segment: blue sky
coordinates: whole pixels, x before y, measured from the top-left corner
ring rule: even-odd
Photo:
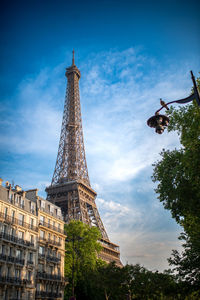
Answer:
[[[44,187],[50,183],[55,164],[60,132],[66,85],[65,70],[71,63],[72,48],[75,48],[75,61],[81,72],[80,90],[86,154],[91,184],[98,194],[97,203],[103,221],[111,240],[120,245],[122,262],[139,263],[149,268],[162,270],[168,267],[167,261],[172,249],[180,249],[180,243],[176,240],[181,230],[171,218],[170,213],[165,211],[154,192],[155,185],[151,181],[152,163],[159,159],[159,153],[164,148],[172,149],[179,146],[177,135],[165,133],[161,136],[155,134],[153,130],[146,126],[146,121],[159,106],[159,97],[168,100],[178,99],[188,95],[192,84],[189,72],[192,68],[196,76],[200,70],[200,22],[198,16],[200,5],[197,1],[109,1],[3,1],[0,21],[2,30],[0,48],[1,59],[0,96],[0,147],[1,178],[20,185],[25,189],[39,187],[41,196],[45,196]]]

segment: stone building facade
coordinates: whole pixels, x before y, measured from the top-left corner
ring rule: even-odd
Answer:
[[[0,299],[5,300],[57,299],[59,300],[63,299],[64,285],[65,285],[64,274],[65,238],[64,231],[64,223],[60,208],[37,195],[38,190],[23,191],[19,186],[12,187],[7,181],[4,187],[0,178]]]

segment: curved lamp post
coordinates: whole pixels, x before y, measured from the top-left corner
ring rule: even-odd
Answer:
[[[195,99],[196,99],[198,106],[200,106],[200,96],[196,83],[195,78],[192,71],[190,71],[192,80],[193,82],[193,86],[194,90],[192,94],[188,97],[178,100],[171,101],[167,103],[166,103],[161,99],[160,98],[161,108],[156,111],[154,116],[150,117],[147,121],[147,125],[150,127],[155,128],[155,132],[159,134],[161,134],[163,133],[165,128],[167,127],[169,123],[169,119],[168,117],[164,115],[160,115],[159,113],[163,108],[167,108],[165,109],[169,110],[168,105],[174,103],[184,104],[190,102]]]

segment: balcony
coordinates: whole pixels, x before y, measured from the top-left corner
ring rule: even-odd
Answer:
[[[9,224],[13,224],[22,226],[28,229],[30,229],[37,232],[38,231],[38,227],[34,225],[27,223],[22,220],[20,220],[16,218],[10,216],[1,212],[0,213],[0,218],[4,220],[4,222],[8,223]]]
[[[38,258],[44,260],[45,258],[45,254],[43,254],[39,253]]]
[[[24,265],[25,260],[17,257],[15,259],[15,263],[19,264]]]
[[[7,256],[4,254],[0,254],[0,260],[7,261]]]
[[[34,247],[34,243],[30,242],[20,238],[16,237],[16,236],[4,233],[0,233],[0,238],[1,238],[8,241],[12,243],[18,244],[26,247]]]
[[[25,260],[18,257],[14,257],[9,255],[9,256],[4,254],[0,254],[0,260],[4,261],[8,263],[14,263],[24,265],[25,261]]]
[[[13,263],[14,263],[16,258],[12,256],[7,256],[7,261]]]
[[[56,263],[60,263],[61,260],[62,259],[54,256],[47,255],[46,258],[46,260]]]
[[[42,242],[44,242],[60,247],[61,245],[61,243],[60,242],[56,242],[56,241],[51,239],[47,239],[43,237],[41,237],[38,239]]]
[[[24,285],[28,284],[29,281],[25,279],[23,279],[16,277],[4,276],[0,276],[0,283],[3,284],[1,283],[5,284],[18,285]]]
[[[50,274],[43,272],[38,272],[37,275],[37,279],[51,280],[56,281],[61,281],[61,282],[65,281],[65,278],[60,276],[61,275]]]
[[[36,291],[36,298],[60,298],[62,297],[62,293],[49,292],[45,291]]]
[[[55,231],[60,233],[63,234],[64,234],[64,230],[51,224],[47,223],[43,221],[40,221],[39,225],[43,226]]]

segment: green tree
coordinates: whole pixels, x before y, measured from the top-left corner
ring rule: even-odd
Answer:
[[[111,264],[101,264],[97,269],[95,279],[96,285],[102,297],[101,299],[109,300],[113,300],[124,299],[124,291],[123,287],[124,281],[124,277],[123,268],[118,267],[114,262],[109,263]]]
[[[168,131],[176,131],[180,139],[181,148],[171,151],[167,150],[163,150],[161,154],[162,159],[154,164],[154,170],[152,178],[154,182],[158,182],[156,190],[159,199],[163,204],[165,209],[170,210],[173,218],[183,227],[184,232],[179,238],[184,241],[183,247],[184,249],[182,253],[174,250],[169,261],[170,265],[175,265],[175,268],[181,280],[184,280],[190,283],[192,287],[196,289],[200,284],[200,202],[200,109],[195,101],[192,104],[181,106],[176,110],[173,106],[169,111],[170,122],[168,127]],[[200,87],[200,81],[197,80],[198,87]]]
[[[130,299],[146,300],[147,299],[159,299],[157,300],[164,299],[168,300],[173,299],[176,294],[176,299],[183,299],[179,297],[179,293],[177,289],[177,284],[174,277],[168,272],[161,273],[157,271],[155,272],[151,271],[140,265],[136,264],[137,265],[127,265],[124,267],[125,277],[126,278],[125,283],[126,288],[127,292],[130,296]]]
[[[65,250],[66,250],[65,259],[65,275],[68,279],[69,283],[66,287],[65,294],[66,298],[74,294],[74,289],[78,284],[86,275],[89,270],[94,270],[96,266],[98,259],[97,254],[101,251],[102,247],[98,241],[101,236],[100,231],[96,227],[92,227],[79,221],[71,221],[69,224],[65,225],[65,232],[67,236]]]
[[[120,268],[113,263],[107,264],[103,262],[97,265],[97,269],[91,270],[89,275],[82,283],[80,297],[81,300],[125,300],[127,299],[132,300],[165,300],[184,299],[182,296],[181,290],[175,280],[175,277],[168,272],[160,273],[158,271],[154,272],[147,270],[146,268],[139,265],[127,265],[121,268]]]

